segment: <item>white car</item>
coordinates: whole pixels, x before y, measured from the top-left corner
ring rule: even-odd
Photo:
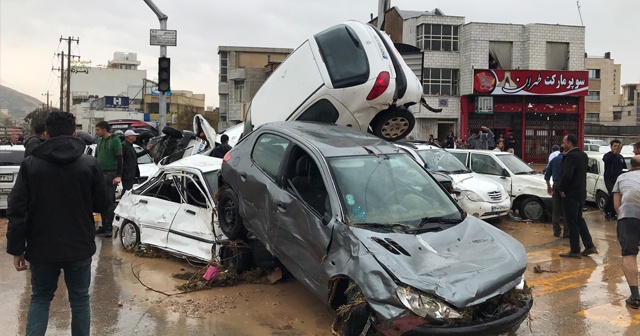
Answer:
[[[502,184],[509,193],[512,201],[512,209],[519,211],[520,217],[537,221],[545,220],[546,212],[552,213],[552,198],[547,192],[546,182],[543,175],[537,172],[515,155],[507,152],[500,152],[485,150],[453,149],[448,150],[464,164],[473,171],[483,175],[498,183]]]
[[[231,126],[216,136],[216,141],[217,143],[221,143],[221,135],[226,134],[229,138],[228,144],[233,147],[237,144],[237,143],[241,138],[244,132],[244,123],[239,123],[239,124]]]
[[[408,108],[421,102],[423,89],[421,83],[397,51],[388,35],[371,25],[355,21],[349,21],[324,30],[305,41],[274,71],[252,99],[245,122],[245,134],[263,124],[274,121],[311,121],[342,125],[364,132],[370,132],[386,140],[394,141],[406,137],[415,125],[415,118]]]
[[[595,144],[584,143],[584,145],[583,150],[588,153],[589,152],[594,152],[596,153],[600,152],[601,145]]]
[[[586,201],[594,202],[601,211],[603,211],[609,196],[604,180],[604,168],[603,153],[588,153],[588,165],[586,186],[587,192]],[[629,154],[623,154],[628,169],[630,165],[630,161],[633,156],[633,153]]]
[[[217,190],[218,173],[222,163],[221,159],[200,155],[194,155],[161,167],[155,175],[144,183],[124,193],[115,211],[114,227],[124,247],[130,249],[140,244],[148,244],[173,253],[207,262],[217,255],[220,241],[227,239],[218,227],[215,212],[215,204],[212,196]]]
[[[609,142],[608,144],[606,141],[598,139],[584,139],[584,143],[587,144],[594,144],[602,146],[609,146]]]
[[[511,208],[511,201],[508,193],[502,185],[471,171],[449,152],[437,146],[429,144],[425,142],[411,141],[399,141],[394,144],[409,154],[419,163],[425,166],[428,170],[445,173],[451,177],[453,181],[453,189],[457,194],[456,199],[459,205],[469,214],[482,219],[486,219],[504,216],[508,214]]]
[[[21,145],[0,145],[0,209],[7,209],[8,203],[8,196],[14,185],[19,171],[20,165],[24,158],[25,147]]]

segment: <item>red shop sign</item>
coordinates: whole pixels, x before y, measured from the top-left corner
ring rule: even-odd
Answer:
[[[473,82],[474,94],[479,95],[563,95],[586,96],[588,92],[588,71],[558,71],[536,70],[482,70],[476,69],[474,72]]]

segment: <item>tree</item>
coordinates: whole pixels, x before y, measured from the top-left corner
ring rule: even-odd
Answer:
[[[34,110],[25,116],[24,120],[26,124],[29,128],[30,132],[33,133],[36,125],[40,124],[44,124],[49,112],[48,108],[41,108],[39,107]],[[60,111],[54,107],[50,112],[55,112]]]
[[[177,112],[176,121],[171,126],[176,129],[181,130],[193,130],[193,119],[196,114],[200,114],[208,121],[212,128],[217,129],[218,118],[212,115],[205,113],[198,113],[196,107],[189,105]],[[169,113],[166,117],[170,118]]]

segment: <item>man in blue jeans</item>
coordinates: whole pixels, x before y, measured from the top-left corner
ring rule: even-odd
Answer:
[[[26,335],[46,335],[50,304],[57,287],[59,275],[63,270],[71,309],[71,323],[72,335],[90,335],[90,304],[88,291],[91,279],[91,259],[96,250],[93,213],[106,210],[109,206],[108,197],[102,171],[96,159],[84,153],[85,143],[75,136],[75,117],[69,112],[53,112],[48,115],[45,124],[49,139],[34,149],[31,155],[23,160],[14,186],[9,196],[7,214],[9,221],[7,233],[7,252],[13,256],[14,266],[18,272],[27,269],[26,260],[30,262],[32,294],[27,317]]]

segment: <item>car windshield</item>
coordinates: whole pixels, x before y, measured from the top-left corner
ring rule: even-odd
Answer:
[[[371,224],[381,226],[402,226],[408,229],[419,229],[428,223],[438,222],[457,223],[463,219],[461,211],[447,195],[420,165],[406,154],[393,155],[345,157],[329,159],[329,163],[339,191],[339,195],[348,216],[348,224],[354,225],[363,224]]]
[[[205,173],[204,174],[204,179],[205,177],[207,187],[210,194],[213,195],[218,191],[218,170],[217,170]]]
[[[497,158],[504,163],[511,172],[516,175],[536,174],[537,172],[515,155],[509,154],[503,155],[497,155]]]
[[[23,160],[24,158],[24,151],[22,150],[9,150],[5,151],[0,151],[0,166],[19,166]]]
[[[426,149],[424,150],[417,150],[418,155],[420,156],[425,163],[425,167],[430,170],[439,171],[441,172],[457,174],[470,172],[457,158],[450,153],[444,150],[438,149]]]

